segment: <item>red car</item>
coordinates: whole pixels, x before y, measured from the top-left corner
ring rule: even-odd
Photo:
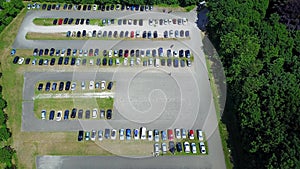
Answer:
[[[172,129],[168,129],[167,133],[168,135],[168,139],[171,141],[173,141],[174,138],[173,131]]]
[[[125,50],[124,57],[128,57],[129,51],[130,50]]]
[[[63,21],[63,19],[61,17],[58,22],[59,25],[62,25]]]
[[[190,139],[194,139],[194,131],[193,130],[189,130],[189,137]]]
[[[131,38],[134,38],[134,31],[131,31]]]

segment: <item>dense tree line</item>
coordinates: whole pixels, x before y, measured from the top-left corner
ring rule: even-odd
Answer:
[[[12,168],[13,166],[12,161],[12,157],[15,152],[10,146],[6,144],[6,141],[11,137],[11,133],[7,127],[6,122],[8,117],[7,116],[3,110],[7,105],[6,101],[3,99],[2,98],[2,91],[0,91],[0,146],[0,163],[5,164],[6,167],[8,168]],[[1,85],[0,88],[2,89]]]
[[[5,1],[7,0],[0,0],[0,34],[8,24],[10,24],[14,17],[16,17],[20,11],[21,11],[24,6],[22,0],[11,0],[8,2]]]
[[[82,4],[120,4],[131,5],[135,4],[142,5],[155,5],[160,4],[175,5],[179,5],[183,7],[191,5],[195,5],[202,0],[34,0],[32,1],[39,2],[56,2],[63,3]]]
[[[276,13],[268,13],[268,9],[270,5],[268,0],[246,0],[242,1],[232,0],[209,0],[208,5],[210,11],[209,16],[208,35],[216,47],[223,63],[226,73],[228,88],[228,92],[231,97],[227,99],[232,103],[230,108],[227,107],[225,111],[231,110],[231,114],[237,121],[239,140],[242,147],[234,147],[240,149],[241,154],[233,157],[237,168],[279,168],[283,169],[300,168],[300,116],[299,112],[300,100],[300,46],[300,31],[289,31],[285,25],[279,22],[280,16]]]

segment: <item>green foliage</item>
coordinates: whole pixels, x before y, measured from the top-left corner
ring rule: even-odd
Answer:
[[[15,152],[11,147],[7,146],[3,147],[0,150],[0,163],[5,163],[7,167],[11,167],[12,166],[11,159],[12,161],[12,157]]]
[[[20,0],[12,0],[9,2],[8,2],[2,0],[0,4],[0,8],[2,9],[0,12],[0,34],[4,29],[13,19],[13,18],[17,16],[17,15],[24,6],[22,1]]]
[[[300,127],[300,117],[299,112],[300,100],[300,60],[299,55],[300,31],[289,32],[284,25],[279,23],[279,15],[267,13],[269,3],[267,0],[257,1],[212,0],[207,3],[210,10],[209,16],[208,34],[216,47],[221,57],[226,72],[229,91],[233,105],[234,113],[238,122],[240,139],[242,146],[234,148],[240,148],[243,153],[234,158],[239,168],[299,168],[300,137],[299,133]]]

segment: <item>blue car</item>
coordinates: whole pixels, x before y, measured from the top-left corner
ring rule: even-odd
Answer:
[[[69,116],[69,110],[65,110],[64,115],[64,120],[68,120]]]
[[[11,52],[12,57],[14,54],[15,56],[16,50],[16,49],[12,49]]]
[[[131,129],[126,129],[126,140],[130,140],[131,138]]]
[[[50,111],[49,120],[53,120],[54,119],[55,111],[53,110]]]

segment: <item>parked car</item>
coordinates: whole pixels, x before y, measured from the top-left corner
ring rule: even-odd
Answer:
[[[75,108],[73,108],[71,114],[71,118],[75,118],[76,117],[77,109]]]
[[[111,139],[114,140],[116,139],[117,131],[114,129],[112,129],[111,132]]]
[[[96,137],[96,130],[92,130],[91,135],[91,140],[94,141],[95,141]]]
[[[184,142],[184,149],[185,153],[190,153],[190,144],[188,142]]]
[[[148,130],[148,140],[151,141],[153,140],[153,131],[152,130]]]
[[[182,146],[181,142],[177,142],[176,145],[177,152],[182,152]]]
[[[102,130],[98,130],[98,140],[101,141],[103,140],[103,131]]]
[[[43,83],[40,83],[38,86],[38,90],[41,91],[43,88]]]
[[[21,56],[18,61],[19,66],[20,65],[23,64],[24,60],[23,56],[22,58]]]
[[[110,138],[110,131],[112,130],[108,129],[105,129],[105,138],[108,139]]]
[[[62,115],[62,111],[58,111],[56,115],[56,121],[61,121]]]
[[[166,154],[167,152],[167,144],[165,143],[161,143],[161,149],[163,154]]]
[[[112,110],[110,109],[108,109],[106,113],[106,117],[107,119],[111,119],[112,117]]]
[[[55,111],[53,110],[50,111],[49,120],[53,120],[54,119]]]
[[[206,154],[206,150],[204,142],[200,142],[199,145],[200,150],[202,154]]]
[[[199,141],[203,141],[204,139],[203,138],[203,134],[202,130],[198,129],[197,132],[198,139]]]
[[[98,111],[95,107],[92,112],[92,118],[97,118]]]
[[[64,120],[67,120],[69,117],[69,110],[65,110],[64,115]]]
[[[134,134],[133,132],[134,136],[134,139],[137,140],[139,139],[139,130],[138,129],[134,129]]]
[[[176,149],[175,146],[174,142],[173,141],[169,141],[169,151],[173,154],[174,154]]]
[[[189,139],[192,139],[193,141],[194,137],[194,130],[189,130]]]
[[[82,141],[83,140],[83,136],[84,132],[83,130],[80,130],[78,134],[78,141]]]
[[[124,140],[124,129],[120,129],[119,132],[119,138],[120,140]]]
[[[181,139],[181,136],[180,129],[176,128],[178,129],[175,129],[175,135],[176,139]]]
[[[182,128],[181,130],[182,138],[184,139],[188,138],[186,136],[186,129]]]
[[[85,139],[86,141],[90,140],[90,132],[85,132]]]
[[[195,143],[191,143],[191,149],[193,154],[196,154],[197,153],[196,144]]]
[[[172,129],[169,129],[167,130],[168,134],[168,139],[171,141],[173,141],[174,138],[173,131]]]
[[[89,119],[90,117],[90,110],[86,110],[85,115],[85,119]]]
[[[159,154],[160,150],[159,148],[159,144],[157,143],[155,143],[154,146],[154,153]]]
[[[42,110],[41,113],[41,119],[44,120],[46,119],[46,110]]]

